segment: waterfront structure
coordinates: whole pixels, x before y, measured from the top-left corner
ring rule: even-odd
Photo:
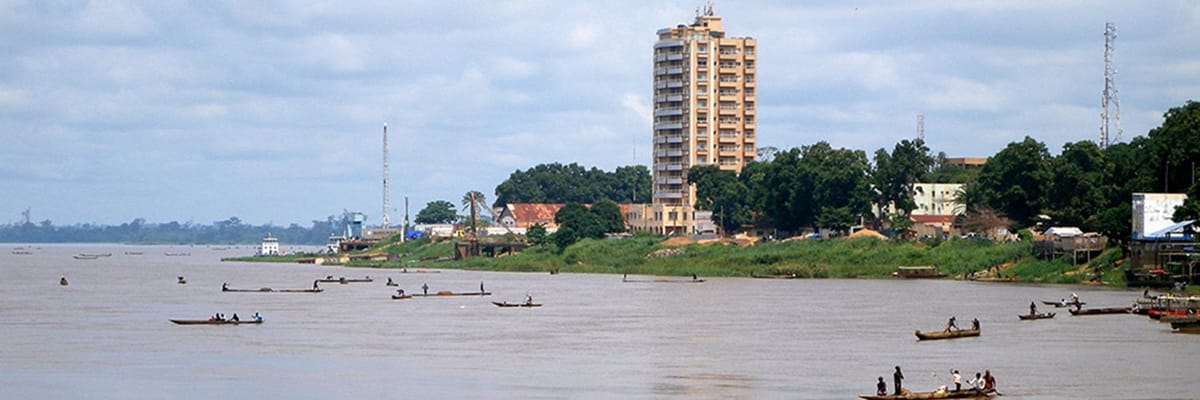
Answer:
[[[696,232],[696,204],[704,199],[696,199],[694,186],[687,183],[687,169],[699,165],[715,165],[722,169],[737,172],[756,157],[756,40],[748,37],[727,37],[720,18],[710,5],[699,11],[692,24],[660,29],[653,50],[654,63],[653,100],[652,204],[635,211],[639,218],[636,228],[660,234],[690,234]]]
[[[281,255],[278,239],[268,233],[266,237],[263,238],[259,247],[258,256],[272,256]]]

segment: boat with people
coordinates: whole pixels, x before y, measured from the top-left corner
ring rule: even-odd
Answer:
[[[1024,320],[1049,319],[1054,317],[1057,314],[1053,312],[1041,312],[1043,313],[1032,314],[1018,315],[1019,319]]]
[[[240,320],[220,320],[216,319],[198,320],[169,319],[170,322],[179,325],[230,325],[253,324],[260,324],[264,321],[260,319]]]
[[[333,278],[332,276],[328,276],[323,279],[318,279],[317,282],[326,283],[337,283],[341,284],[356,283],[370,283],[374,280],[368,276],[362,279],[350,279],[343,277],[337,278]]]
[[[622,278],[622,283],[704,283],[706,279],[700,279],[697,275],[693,274],[690,279],[673,279],[665,278],[643,279],[629,279],[626,273]]]
[[[891,276],[907,279],[936,279],[945,278],[948,274],[938,271],[937,266],[899,266],[897,271],[893,272]]]
[[[980,329],[965,329],[959,330],[954,329],[947,331],[933,331],[923,332],[919,330],[915,330],[915,334],[919,340],[930,340],[953,339],[958,338],[980,336]]]
[[[541,307],[543,304],[533,303],[517,303],[497,302],[492,301],[493,304],[499,307]]]
[[[1051,305],[1057,308],[1061,308],[1073,306],[1082,306],[1088,304],[1085,302],[1072,302],[1064,299],[1059,301],[1042,301],[1043,304],[1047,305]]]
[[[222,285],[222,292],[233,292],[256,293],[321,293],[324,289],[319,288],[303,289],[275,289],[268,287],[264,287],[257,289],[231,289],[226,285]]]
[[[493,294],[490,292],[463,292],[443,291],[439,291],[434,293],[414,293],[409,296],[424,297],[439,297],[462,296],[489,296]]]
[[[911,400],[934,399],[989,399],[999,394],[994,390],[988,391],[973,389],[966,389],[955,391],[945,390],[944,388],[940,388],[931,392],[911,392],[904,388],[902,394],[898,395],[859,395],[860,398],[866,400]]]
[[[74,255],[73,258],[79,260],[94,260],[99,258],[101,256],[95,255],[89,255],[81,254],[79,255]]]
[[[394,294],[390,296],[393,300],[410,299],[414,296],[411,294]]]
[[[1103,307],[1101,308],[1088,308],[1086,309],[1082,308],[1067,310],[1074,316],[1092,315],[1115,314],[1127,314],[1131,312],[1132,307]]]

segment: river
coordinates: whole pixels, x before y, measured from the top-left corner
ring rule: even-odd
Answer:
[[[622,283],[620,276],[562,273],[557,275],[442,270],[438,273],[291,264],[219,262],[220,258],[252,254],[252,245],[226,249],[195,246],[46,245],[9,244],[33,254],[0,253],[0,381],[4,398],[70,399],[353,398],[408,398],[632,399],[653,398],[847,399],[872,391],[879,375],[890,385],[893,366],[902,366],[908,388],[925,391],[948,382],[951,368],[969,377],[988,368],[1006,399],[1156,399],[1200,397],[1195,365],[1200,358],[1200,335],[1173,334],[1168,326],[1137,315],[1074,316],[1039,303],[1039,311],[1058,311],[1054,320],[1019,321],[1031,301],[1059,299],[1076,292],[1092,307],[1126,306],[1142,293],[1138,290],[1055,285],[1022,285],[941,280],[791,280],[708,278],[704,284]],[[978,317],[984,333],[978,338],[918,342],[912,331],[939,329],[952,314],[965,326]],[[374,283],[324,284],[324,293],[223,293],[219,288],[306,288],[327,275],[375,279]],[[389,276],[411,294],[427,283],[431,290],[478,291],[481,281],[494,296],[390,299],[396,289],[383,284]],[[261,326],[176,326],[167,319],[201,319],[218,312],[246,318],[258,311],[266,320]],[[528,292],[541,308],[497,308],[490,301],[520,302]],[[94,260],[74,260],[78,253],[112,253]],[[59,286],[60,275],[68,278],[70,286]]]

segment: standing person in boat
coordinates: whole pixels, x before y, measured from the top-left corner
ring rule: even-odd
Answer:
[[[879,378],[878,376],[877,388],[877,392],[876,392],[878,396],[885,396],[887,393],[887,387],[885,382],[884,381],[882,376],[880,376]]]
[[[952,376],[955,387],[954,391],[956,391],[956,392],[961,390],[961,377],[958,370],[952,370]]]
[[[1030,305],[1030,316],[1037,315],[1037,308],[1035,302],[1031,302]]]
[[[955,330],[961,330],[956,324],[956,319],[953,315],[948,321],[945,329],[944,332],[951,332],[952,327]]]
[[[428,287],[427,283],[423,283],[422,287],[424,296],[425,295],[428,295]]]
[[[261,322],[262,321],[262,317],[259,312],[256,311],[253,317],[255,321]]]
[[[972,330],[976,330],[976,331],[980,330],[980,323],[978,319],[977,318],[973,318],[972,323]]]
[[[314,280],[313,285],[313,290],[317,290],[318,288],[318,284],[319,280]]]
[[[241,321],[236,313],[232,315],[231,321],[232,321],[236,322]]]
[[[693,273],[692,275],[692,279],[693,281],[697,281],[698,280],[698,276],[697,275]]]
[[[903,374],[902,374],[900,366],[896,366],[893,374],[894,384],[894,395],[900,396],[902,390],[902,381],[904,378]]]
[[[483,281],[481,281],[480,286],[480,294],[483,295],[481,294],[485,293],[484,285]]]

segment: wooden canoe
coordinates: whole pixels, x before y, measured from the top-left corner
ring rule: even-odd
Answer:
[[[988,399],[995,395],[995,391],[986,392],[973,389],[965,389],[958,391],[913,392],[906,391],[901,395],[886,395],[882,396],[876,395],[859,395],[860,399],[871,400],[909,400],[932,399]]]
[[[261,324],[263,320],[245,320],[241,321],[219,320],[186,320],[170,319],[171,322],[178,325],[229,325],[252,324]]]
[[[1053,301],[1041,301],[1046,305],[1051,305],[1057,308],[1060,308],[1079,305],[1078,306],[1086,305],[1086,302],[1082,302],[1076,303],[1068,301],[1067,302]]]
[[[391,295],[392,299],[397,300],[405,299],[409,299],[413,297],[414,296],[410,294],[406,294],[404,295]]]
[[[623,279],[622,282],[625,283],[703,283],[707,280],[703,279]]]
[[[318,293],[323,292],[324,289],[316,288],[318,289],[278,289],[278,290],[267,287],[265,287],[258,289],[238,289],[222,288],[222,292],[235,292],[258,293]]]
[[[785,274],[758,275],[751,272],[751,277],[755,278],[764,279],[795,279],[799,277],[795,273]]]
[[[440,291],[435,293],[414,293],[409,296],[424,297],[430,297],[453,296],[488,296],[493,294],[490,292],[460,292],[444,291]]]
[[[355,279],[348,279],[343,277],[336,279],[319,279],[316,281],[323,283],[337,283],[341,284],[356,283],[368,283],[373,282],[373,278]]]
[[[1071,314],[1076,316],[1089,315],[1114,314],[1127,314],[1131,312],[1131,307],[1107,307],[1103,308],[1077,309],[1068,310]]]
[[[1020,320],[1026,320],[1047,319],[1052,318],[1057,314],[1053,312],[1046,312],[1042,313],[1028,315],[1019,315]]]
[[[1196,334],[1200,334],[1200,326],[1192,326],[1188,327],[1182,327],[1175,330],[1175,332],[1183,333]]]
[[[1179,321],[1171,322],[1172,329],[1195,328],[1200,328],[1200,320],[1183,320]]]
[[[491,302],[495,305],[499,307],[539,307],[543,304],[529,303],[512,303],[512,304],[505,302]]]
[[[915,334],[919,340],[929,340],[952,339],[957,338],[979,336],[981,331],[977,329],[965,329],[963,330],[940,331],[922,332],[916,329]]]

